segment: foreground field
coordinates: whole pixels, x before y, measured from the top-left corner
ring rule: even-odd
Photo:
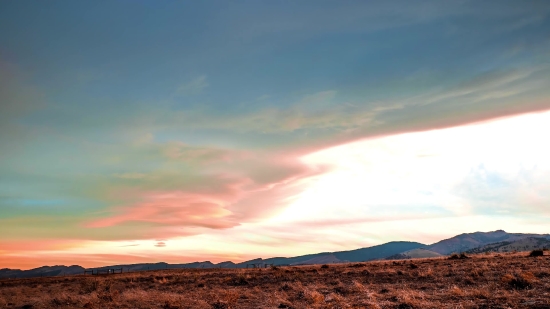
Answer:
[[[204,269],[170,270],[119,274],[100,277],[96,276],[78,276],[4,280],[0,282],[0,308],[194,308],[217,309],[242,308],[472,308],[550,308],[550,256],[530,257],[525,253],[490,255],[479,255],[466,259],[451,260],[440,258],[406,261],[381,261],[362,263],[292,267],[278,267],[270,269]]]

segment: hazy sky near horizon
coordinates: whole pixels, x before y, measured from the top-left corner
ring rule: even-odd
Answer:
[[[143,262],[241,261],[258,257],[285,256],[358,248],[395,240],[407,240],[429,243],[461,233],[502,229],[512,232],[549,233],[550,205],[550,6],[547,1],[438,1],[431,1],[161,1],[4,1],[0,3],[0,267],[29,268],[50,264],[79,264],[85,266]]]

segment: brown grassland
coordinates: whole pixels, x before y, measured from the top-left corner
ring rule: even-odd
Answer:
[[[529,257],[527,252],[501,254],[478,254],[466,259],[433,258],[429,259],[356,263],[258,269],[185,269],[137,272],[101,276],[81,275],[62,277],[0,280],[0,308],[194,308],[217,309],[242,308],[474,308],[550,308],[550,254],[546,251],[542,257]]]

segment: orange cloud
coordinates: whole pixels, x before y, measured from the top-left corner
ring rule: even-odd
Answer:
[[[82,241],[78,240],[59,240],[48,239],[46,240],[0,240],[0,253],[23,252],[35,251],[48,250],[64,250],[78,247],[82,245]]]

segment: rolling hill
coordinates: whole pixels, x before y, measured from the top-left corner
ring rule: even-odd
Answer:
[[[537,237],[528,237],[526,238],[519,239],[512,241],[506,241],[494,243],[486,245],[476,248],[469,250],[465,253],[473,253],[496,252],[503,252],[522,251],[526,251],[545,248],[550,248],[550,240],[545,238]]]
[[[421,258],[430,258],[443,256],[442,254],[422,248],[417,248],[419,249],[415,249],[396,254],[385,258],[387,260],[412,259]]]
[[[502,230],[496,230],[498,231],[467,233],[458,235],[448,239],[443,240],[426,247],[426,249],[445,255],[453,253],[463,252],[493,243],[506,241],[511,242],[530,237],[534,237],[550,239],[550,234],[532,234],[512,233],[508,233]]]

